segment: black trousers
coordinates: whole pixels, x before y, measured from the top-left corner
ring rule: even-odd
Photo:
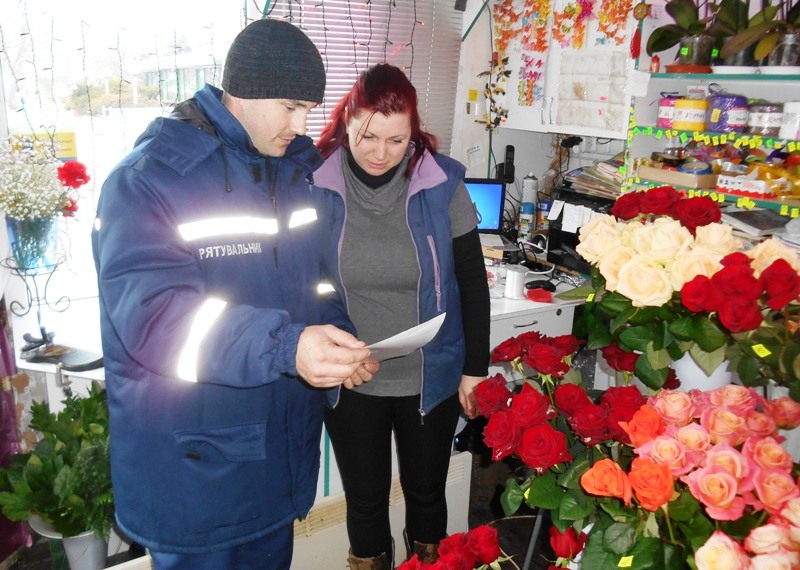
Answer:
[[[377,556],[385,552],[391,557],[392,547],[389,513],[389,499],[392,472],[391,437],[395,433],[400,479],[406,506],[406,529],[410,542],[434,544],[446,537],[447,513],[445,490],[453,439],[460,409],[457,393],[443,402],[423,418],[419,412],[420,397],[378,397],[359,394],[342,388],[339,403],[335,409],[325,409],[325,424],[330,437],[342,480],[347,504],[347,527],[353,556],[365,558]]]

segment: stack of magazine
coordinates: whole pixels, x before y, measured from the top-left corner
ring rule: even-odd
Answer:
[[[573,189],[578,192],[610,199],[616,199],[620,193],[620,188],[623,181],[623,175],[620,169],[623,165],[624,153],[620,153],[604,161],[597,161],[593,166],[577,168],[567,173],[564,179],[571,183]]]

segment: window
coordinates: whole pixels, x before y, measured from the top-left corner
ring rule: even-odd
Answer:
[[[54,3],[44,0],[21,0],[4,6],[0,30],[0,93],[6,100],[0,107],[0,132],[31,133],[56,139],[73,132],[77,158],[86,164],[93,179],[82,191],[77,217],[62,223],[61,234],[66,258],[47,285],[47,300],[60,310],[53,299],[68,297],[73,305],[62,314],[42,307],[43,324],[58,333],[57,341],[99,352],[96,281],[89,238],[96,202],[104,179],[117,162],[131,150],[137,137],[154,117],[168,114],[173,106],[207,82],[219,86],[227,47],[247,21],[262,17],[258,5],[267,17],[287,19],[302,28],[321,50],[329,78],[324,103],[309,118],[309,136],[317,137],[330,110],[365,67],[385,60],[405,69],[418,92],[421,114],[426,128],[438,136],[442,153],[450,149],[459,53],[462,13],[454,9],[452,0],[352,0],[304,0],[221,2],[213,0],[140,0],[132,9],[107,0],[83,0],[80,11],[68,3]],[[0,286],[8,279],[7,300],[27,298],[20,279],[1,276]],[[37,329],[34,309],[18,332],[15,319],[15,338]],[[85,330],[76,330],[76,322],[85,323]]]

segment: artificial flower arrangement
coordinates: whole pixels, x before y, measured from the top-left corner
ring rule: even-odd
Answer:
[[[21,219],[43,218],[58,215],[73,216],[78,209],[76,189],[90,181],[85,165],[77,161],[63,162],[56,158],[51,146],[44,141],[26,136],[13,135],[0,141],[0,209],[8,218]]]
[[[505,556],[499,545],[497,529],[489,525],[481,525],[467,532],[453,534],[440,541],[438,549],[439,558],[436,562],[430,563],[420,562],[418,555],[414,554],[410,559],[399,566],[397,570],[489,570],[500,570],[502,562],[509,561],[515,568],[519,568],[509,557]]]
[[[570,293],[587,297],[587,303],[577,322],[579,336],[587,338],[587,348],[602,350],[611,367],[637,377],[651,389],[674,386],[675,378],[670,365],[688,353],[708,375],[727,360],[729,370],[737,373],[743,385],[758,386],[773,382],[788,389],[791,397],[800,402],[800,302],[800,258],[797,251],[773,237],[747,249],[745,243],[734,235],[732,226],[720,222],[722,214],[717,203],[707,196],[686,197],[672,187],[665,186],[644,191],[629,192],[619,197],[608,215],[597,216],[580,229],[578,251],[592,266],[592,285]]]
[[[557,557],[549,568],[566,568],[581,553],[582,570],[605,570],[609,568],[722,570],[760,568],[797,568],[800,564],[800,467],[783,447],[779,429],[792,429],[800,424],[800,404],[788,397],[767,400],[751,388],[732,384],[709,392],[661,390],[646,398],[635,385],[611,387],[604,391],[585,391],[579,373],[570,366],[579,342],[571,335],[553,338],[532,331],[506,341],[493,350],[492,361],[508,363],[522,378],[511,391],[505,376],[498,374],[477,386],[475,403],[488,421],[483,435],[495,461],[511,455],[522,462],[520,477],[508,480],[501,502],[507,515],[515,513],[521,505],[548,510],[553,523],[550,540]]]

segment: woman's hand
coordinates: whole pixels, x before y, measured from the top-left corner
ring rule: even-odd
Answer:
[[[485,379],[485,377],[481,377],[462,375],[461,382],[459,388],[459,400],[465,415],[470,419],[473,419],[479,415],[475,404],[474,391],[478,384]]]

